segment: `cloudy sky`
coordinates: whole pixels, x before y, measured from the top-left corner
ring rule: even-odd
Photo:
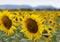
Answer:
[[[29,5],[33,7],[40,5],[51,5],[55,7],[60,8],[60,0],[0,0],[0,5],[8,4],[17,5],[25,5],[23,4],[28,5]]]

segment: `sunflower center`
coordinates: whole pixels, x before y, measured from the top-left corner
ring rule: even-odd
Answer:
[[[52,23],[52,21],[49,21],[49,23]]]
[[[12,22],[7,16],[3,16],[2,21],[4,26],[8,29],[10,29],[11,25],[12,27]]]
[[[41,33],[46,34],[47,34],[47,31],[45,30]]]
[[[36,33],[38,30],[38,26],[36,21],[30,18],[26,20],[26,23],[28,31],[32,33]]]
[[[47,35],[43,35],[47,38],[50,36]]]

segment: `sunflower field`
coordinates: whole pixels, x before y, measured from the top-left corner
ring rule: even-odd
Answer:
[[[33,11],[35,10],[31,11],[22,11],[19,9],[15,11],[13,10],[14,11],[10,10],[1,10],[0,13],[0,42],[60,42],[60,11]]]

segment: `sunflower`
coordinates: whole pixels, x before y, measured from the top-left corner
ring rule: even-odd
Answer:
[[[15,16],[13,20],[15,23],[14,24],[16,24],[16,26],[19,26],[20,25],[20,18],[21,18],[21,14],[20,14],[21,12],[18,11],[13,11],[13,12],[11,12],[12,14],[15,15]],[[18,23],[16,24],[16,23]],[[17,24],[19,24],[17,25]]]
[[[51,28],[48,29],[48,28],[45,24],[44,29],[42,33],[43,34],[49,34],[50,35],[52,31],[53,30],[50,31]]]
[[[46,14],[49,18],[54,19],[55,19],[56,15],[55,12],[47,12],[47,14]]]
[[[60,17],[60,12],[57,12],[56,15],[59,19]]]
[[[45,38],[46,42],[47,42],[51,41],[52,37],[52,35],[48,35],[48,34],[42,36]]]
[[[54,19],[49,19],[48,22],[48,24],[52,24],[52,26],[55,21]]]
[[[52,34],[52,30],[53,32],[52,27],[49,27],[45,26],[44,31],[43,29],[42,35],[46,41],[47,42],[51,40],[53,35]]]
[[[46,25],[46,18],[45,20],[42,16],[42,18],[40,18],[40,24],[42,25]]]
[[[50,35],[51,35],[51,34],[56,32],[58,28],[58,26],[54,26],[56,27],[50,25],[46,26],[45,26],[43,34],[45,31]]]
[[[48,25],[54,26],[53,27],[53,29],[56,30],[58,29],[58,24],[56,20],[54,19],[49,19],[48,21]]]
[[[22,21],[22,30],[19,32],[24,32],[25,36],[31,40],[34,38],[35,39],[39,39],[41,37],[42,33],[42,27],[41,29],[39,23],[40,25],[39,21],[40,23],[39,19],[41,19],[37,16],[39,15],[35,15],[33,14],[31,15],[25,15],[24,18],[23,17],[21,23]]]
[[[16,25],[18,25],[18,24],[14,22],[14,17],[16,16],[7,10],[3,10],[0,15],[0,30],[1,30],[5,32],[9,35],[13,34],[14,33],[13,29],[14,31],[16,29]]]
[[[53,26],[48,25],[47,27],[46,25],[42,33],[44,38],[46,41],[47,42],[48,42],[52,39],[53,35],[56,31],[55,27]]]

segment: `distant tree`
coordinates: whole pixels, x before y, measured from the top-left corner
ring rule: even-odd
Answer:
[[[32,11],[32,9],[20,9],[23,11]]]

